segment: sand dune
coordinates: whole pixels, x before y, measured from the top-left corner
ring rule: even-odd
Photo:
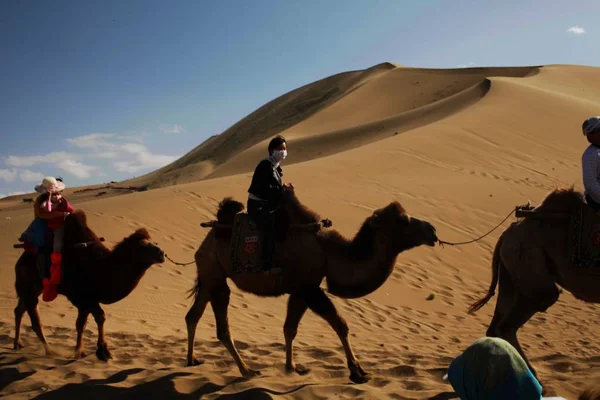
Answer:
[[[197,330],[196,355],[207,363],[193,368],[184,367],[186,346],[185,315],[191,303],[185,296],[195,277],[194,266],[180,267],[168,262],[151,268],[135,291],[123,301],[106,307],[108,340],[115,359],[106,364],[94,358],[96,327],[90,322],[84,346],[88,356],[73,362],[75,310],[64,298],[39,306],[49,340],[60,356],[47,358],[25,318],[24,349],[13,352],[14,264],[20,253],[10,246],[31,219],[31,206],[18,198],[0,201],[0,394],[9,398],[79,398],[82,394],[206,398],[299,398],[452,399],[452,389],[442,378],[451,359],[478,337],[484,336],[496,299],[474,316],[466,314],[467,306],[486,290],[490,279],[490,257],[500,229],[477,243],[461,247],[419,248],[401,255],[390,279],[372,295],[354,300],[333,299],[348,323],[355,352],[374,380],[362,385],[350,385],[343,351],[332,329],[314,314],[308,312],[300,326],[295,352],[297,361],[311,369],[310,375],[286,375],[283,330],[287,297],[269,300],[238,291],[233,285],[229,316],[233,336],[245,360],[264,375],[248,380],[242,378],[225,348],[216,340],[214,315],[208,308]],[[334,228],[351,237],[372,210],[398,199],[410,213],[434,223],[443,240],[460,241],[481,235],[502,220],[515,204],[540,201],[555,184],[575,185],[581,190],[579,158],[586,144],[580,132],[581,121],[600,108],[600,68],[571,66],[501,69],[421,70],[384,65],[373,70],[359,71],[328,78],[317,91],[327,93],[329,84],[338,87],[336,96],[320,102],[290,123],[291,109],[275,107],[271,119],[290,140],[290,162],[284,166],[286,180],[293,182],[301,200],[334,222]],[[272,132],[255,129],[269,112],[264,109],[194,150],[177,168],[148,175],[146,183],[159,186],[188,180],[214,178],[118,196],[118,190],[96,197],[101,188],[75,193],[82,188],[69,189],[69,199],[87,212],[92,227],[112,245],[139,226],[147,226],[154,240],[175,260],[188,262],[207,231],[198,224],[213,218],[217,202],[229,194],[244,202],[252,169]],[[600,380],[600,306],[577,301],[566,291],[547,313],[538,314],[519,332],[522,345],[537,369],[548,391],[574,400],[584,387]],[[240,144],[235,152],[225,152],[225,139]],[[202,173],[194,172],[197,164],[210,161],[212,166]],[[312,88],[308,85],[295,93],[299,98]]]

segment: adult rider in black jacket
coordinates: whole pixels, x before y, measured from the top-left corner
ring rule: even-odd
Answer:
[[[283,183],[282,178],[283,173],[280,164],[287,156],[287,143],[284,137],[278,135],[269,142],[268,149],[269,156],[260,161],[256,168],[248,191],[249,195],[247,204],[247,208],[249,216],[261,229],[264,233],[263,242],[263,267],[266,273],[277,273],[281,272],[280,268],[273,268],[274,239],[273,241],[275,212],[279,206],[282,195],[285,188],[293,189],[293,185]]]

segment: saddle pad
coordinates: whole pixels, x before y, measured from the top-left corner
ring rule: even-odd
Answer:
[[[573,265],[577,268],[600,268],[600,218],[591,207],[584,205],[577,210],[570,219],[571,257]]]
[[[232,274],[247,273],[257,273],[263,271],[262,254],[262,247],[263,236],[262,232],[250,219],[247,213],[240,213],[235,216],[233,225],[232,236],[230,247],[232,270]]]

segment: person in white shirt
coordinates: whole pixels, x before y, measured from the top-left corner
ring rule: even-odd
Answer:
[[[582,163],[583,181],[585,192],[585,198],[588,205],[598,212],[600,211],[600,116],[594,116],[588,118],[583,122],[582,127],[583,134],[590,144],[583,153],[582,158]]]

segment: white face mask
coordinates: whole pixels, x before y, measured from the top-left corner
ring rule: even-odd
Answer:
[[[278,162],[280,162],[286,158],[287,156],[287,150],[274,150],[272,154],[273,158]]]

